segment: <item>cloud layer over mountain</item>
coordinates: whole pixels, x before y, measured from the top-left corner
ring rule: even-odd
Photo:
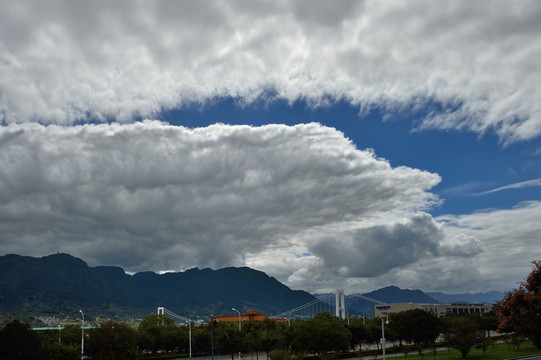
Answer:
[[[440,181],[439,175],[404,167],[392,168],[386,160],[377,158],[372,151],[358,149],[338,131],[315,124],[293,126],[271,125],[260,127],[217,125],[192,130],[151,121],[127,125],[86,125],[66,128],[33,124],[11,125],[0,129],[0,197],[1,251],[5,252],[42,254],[58,252],[67,252],[94,262],[116,264],[133,271],[174,269],[201,266],[219,267],[244,263],[246,254],[252,257],[280,243],[287,252],[293,244],[323,260],[331,270],[342,266],[331,261],[334,256],[322,246],[343,250],[331,242],[321,243],[322,239],[331,235],[340,243],[345,233],[353,247],[373,243],[372,250],[364,256],[381,255],[382,247],[401,247],[405,254],[427,244],[438,247],[432,217],[417,214],[439,200],[428,191]],[[374,275],[374,270],[354,256],[340,256],[352,270],[353,275]],[[394,216],[414,219],[390,227],[384,222]],[[402,263],[415,262],[420,255],[403,256]],[[402,236],[396,232],[409,234],[406,243]]]

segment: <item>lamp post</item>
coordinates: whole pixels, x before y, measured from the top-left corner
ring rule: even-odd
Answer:
[[[238,309],[232,308],[232,310],[238,313],[238,317],[239,321],[238,319],[239,327],[239,336],[240,338],[241,326],[241,316],[240,311],[236,310]],[[241,353],[239,350],[239,360],[241,360]]]
[[[81,360],[85,359],[84,358],[84,314],[82,310],[78,311],[81,313],[82,317],[82,325],[81,329],[82,333],[81,344]]]
[[[210,320],[211,338],[211,356],[212,360],[214,360],[214,338],[213,329],[214,319],[213,315],[210,316]]]
[[[370,310],[370,308],[366,308],[364,312],[363,310],[363,324],[365,324],[365,316],[366,318],[365,313],[367,313],[366,309],[367,310]]]
[[[381,315],[382,333],[382,337],[381,341],[382,347],[383,360],[386,360],[386,355],[385,342],[386,342],[384,330],[384,318],[386,318],[385,324],[389,325],[388,316],[389,315],[383,314]]]
[[[192,338],[191,321],[192,323],[191,317],[195,312],[195,311],[190,314],[189,323],[189,358],[193,357],[192,356]]]
[[[240,311],[239,311],[234,308],[232,308],[232,310],[238,313],[238,317],[239,321],[238,319],[239,327],[239,333],[241,330],[241,316]]]

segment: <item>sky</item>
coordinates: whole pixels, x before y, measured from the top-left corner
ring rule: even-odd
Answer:
[[[39,257],[60,252],[83,258],[90,266],[115,265],[130,273],[149,270],[159,272],[244,265],[267,273],[290,287],[315,293],[344,289],[346,293],[367,292],[386,286],[452,293],[512,290],[532,270],[531,261],[541,259],[541,41],[541,3],[537,1],[322,1],[318,0],[226,1],[0,1],[0,195],[0,255],[12,253]]]

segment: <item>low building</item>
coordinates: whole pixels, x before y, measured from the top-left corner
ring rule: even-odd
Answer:
[[[255,310],[247,310],[245,314],[241,314],[239,318],[239,314],[235,314],[217,315],[213,317],[216,321],[221,322],[229,322],[248,321],[262,321],[268,317],[268,313],[259,313]]]
[[[432,313],[439,316],[469,314],[479,314],[489,312],[492,308],[492,306],[483,304],[426,304],[404,303],[392,303],[388,304],[379,304],[375,305],[375,316],[377,317],[382,314],[391,313],[395,313],[415,309],[421,309]]]

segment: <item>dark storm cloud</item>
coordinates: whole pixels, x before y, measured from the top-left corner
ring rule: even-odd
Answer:
[[[378,225],[357,230],[351,237],[332,238],[322,239],[312,247],[314,254],[322,259],[325,267],[336,269],[341,275],[349,277],[373,277],[384,274],[396,267],[402,268],[427,257],[437,255],[440,242],[443,238],[443,234],[429,215],[418,215],[406,222],[387,225]]]

